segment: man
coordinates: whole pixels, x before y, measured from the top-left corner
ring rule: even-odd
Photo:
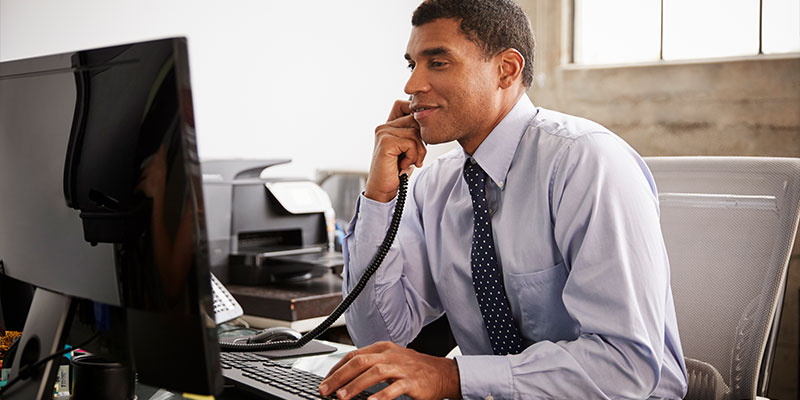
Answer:
[[[400,168],[421,167],[426,144],[457,140],[461,148],[447,154],[420,171],[410,191],[398,235],[383,264],[347,312],[348,330],[359,348],[342,359],[320,385],[320,393],[347,399],[381,381],[390,385],[370,398],[389,399],[405,393],[414,398],[682,398],[686,391],[686,377],[669,282],[669,266],[660,228],[654,180],[641,158],[617,136],[596,123],[533,106],[525,93],[532,83],[533,40],[527,16],[510,0],[429,0],[419,6],[412,18],[413,28],[405,54],[412,72],[405,89],[413,100],[396,102],[387,123],[377,128],[369,178],[345,240],[345,293],[355,285],[378,247],[390,221],[398,185],[398,156],[405,153]],[[420,354],[404,348],[424,326],[445,312],[463,356],[447,359]]]

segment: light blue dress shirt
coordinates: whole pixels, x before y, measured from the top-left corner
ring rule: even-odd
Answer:
[[[471,279],[470,254],[473,227],[471,198],[462,174],[467,155],[461,148],[446,154],[419,171],[410,191],[398,235],[384,263],[346,314],[347,328],[358,347],[386,339],[404,346],[414,339],[422,327],[445,313],[463,356],[456,357],[463,398],[527,399],[532,398],[682,398],[688,387],[670,285],[670,270],[660,227],[657,194],[654,180],[640,156],[615,134],[594,122],[533,106],[526,94],[475,151],[473,158],[488,174],[486,187],[496,248],[514,320],[519,324],[527,349],[518,355],[494,356],[481,315]],[[361,195],[345,241],[345,294],[357,282],[380,244],[389,225],[395,201],[380,204]]]

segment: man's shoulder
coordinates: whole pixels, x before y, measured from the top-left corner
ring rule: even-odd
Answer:
[[[573,141],[585,136],[593,134],[614,135],[611,131],[602,125],[589,119],[539,107],[536,116],[531,120],[530,127],[538,130],[545,136],[568,141]]]
[[[539,155],[543,157],[542,162],[556,162],[568,154],[573,154],[577,156],[581,154],[592,154],[598,157],[613,157],[622,153],[635,152],[623,139],[607,128],[600,124],[588,119],[568,114],[546,109],[539,107],[536,115],[530,122],[527,142],[527,146],[532,146]]]
[[[531,120],[520,153],[520,159],[529,159],[534,161],[538,167],[545,168],[552,173],[567,164],[581,165],[587,169],[592,169],[592,165],[603,164],[616,160],[623,159],[640,163],[640,157],[636,151],[620,137],[602,125],[588,119],[538,107],[536,116]]]

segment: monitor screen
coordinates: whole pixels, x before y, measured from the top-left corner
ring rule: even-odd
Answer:
[[[5,331],[22,331],[34,293],[34,288],[29,284],[10,278],[0,275],[0,335],[5,335]]]
[[[215,325],[209,281],[208,250],[203,209],[201,175],[196,146],[186,40],[175,38],[0,63],[0,205],[0,266],[4,274],[37,287],[29,319],[44,318],[36,310],[39,293],[49,292],[69,302],[89,300],[123,318],[103,318],[110,313],[95,312],[95,329],[114,333],[111,338],[125,344],[140,381],[161,387],[197,393],[212,393],[221,386]],[[65,338],[56,333],[50,347],[61,345]],[[22,344],[32,335],[26,322]]]

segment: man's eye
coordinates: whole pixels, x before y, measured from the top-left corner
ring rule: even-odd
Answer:
[[[408,67],[409,70],[413,71],[415,67],[415,64],[409,63],[407,67]]]
[[[446,65],[446,62],[438,61],[432,61],[431,60],[430,65],[432,68],[437,68],[442,67]]]

